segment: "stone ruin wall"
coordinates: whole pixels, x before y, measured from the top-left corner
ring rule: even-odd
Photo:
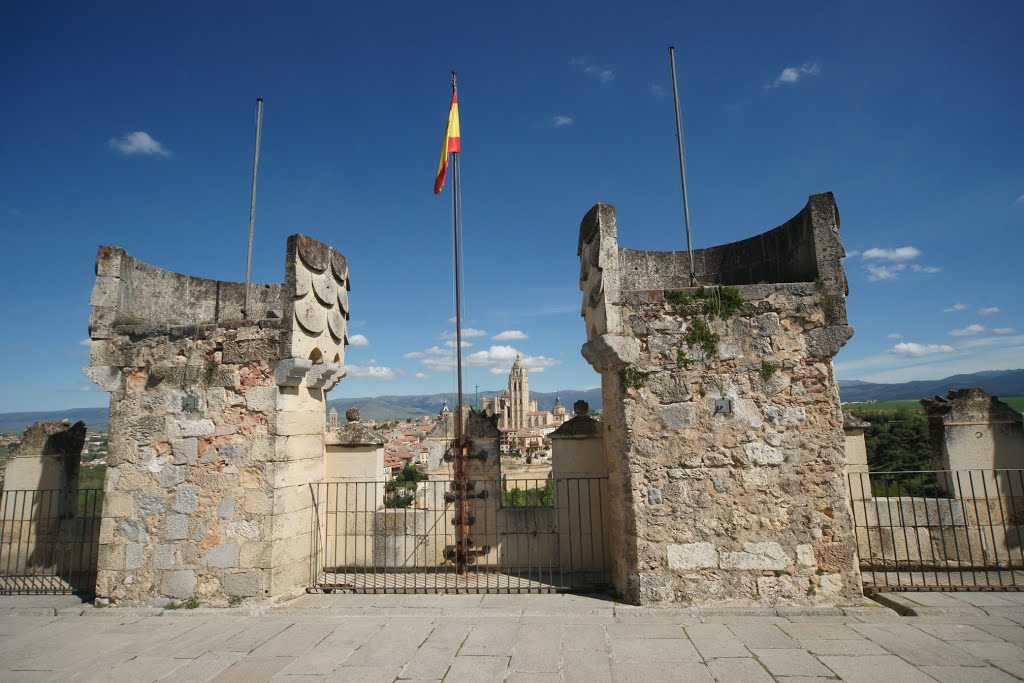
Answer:
[[[348,312],[348,266],[343,256],[328,246],[297,234],[288,239],[284,285],[253,285],[251,320],[243,320],[244,285],[194,278],[153,268],[112,247],[100,247],[92,300],[90,377],[111,394],[108,463],[100,538],[97,597],[128,603],[197,597],[205,604],[224,604],[251,596],[280,598],[308,586],[312,498],[307,485],[324,477],[324,395],[342,376]]]
[[[639,252],[618,247],[614,207],[597,204],[582,221],[579,252],[587,339],[583,354],[602,375],[606,456],[608,463],[613,582],[629,601],[646,604],[678,602],[699,605],[787,605],[833,604],[862,594],[845,475],[843,419],[831,359],[852,334],[845,313],[846,283],[840,260],[844,253],[838,235],[838,214],[831,194],[815,195],[791,222],[755,238],[695,253],[697,281],[709,285],[732,285],[742,296],[742,306],[725,320],[708,314],[708,302],[691,286],[686,252]],[[708,357],[686,337],[702,320],[720,338]],[[733,413],[716,413],[716,400],[731,398]]]

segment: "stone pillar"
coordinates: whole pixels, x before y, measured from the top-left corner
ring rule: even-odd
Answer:
[[[70,420],[32,423],[8,461],[0,499],[0,566],[5,573],[13,575],[26,573],[31,567],[55,565],[66,570],[73,569],[62,554],[58,557],[56,539],[63,521],[76,516],[78,500],[78,474],[82,448],[86,437],[86,427],[82,421],[72,425]]]
[[[1018,472],[994,472],[990,470],[1016,470],[1024,467],[1024,426],[1021,413],[979,388],[951,390],[947,396],[921,400],[929,421],[929,430],[937,469],[954,471],[940,478],[940,483],[951,496],[958,498],[991,498],[1024,495],[1024,484]]]
[[[284,598],[309,586],[312,497],[308,484],[320,480],[324,472],[325,394],[341,379],[348,312],[348,268],[344,256],[325,245],[298,234],[288,239],[284,284],[253,286],[249,315],[243,319],[244,285],[190,277],[154,268],[113,247],[100,247],[92,300],[90,377],[111,394],[109,454],[100,542],[97,596],[125,602],[163,601],[193,597],[214,605],[245,597]]]
[[[847,321],[838,212],[831,194],[813,195],[799,215],[780,227],[744,241],[694,252],[696,288],[692,286],[687,252],[644,252],[618,247],[615,208],[599,203],[581,221],[579,249],[584,320],[587,336],[582,355],[601,373],[614,584],[630,601],[644,604],[678,602],[702,605],[828,604],[860,596],[861,588],[845,474],[845,439],[832,359],[853,332]]]
[[[871,498],[870,482],[868,475],[869,471],[864,432],[871,424],[856,417],[849,411],[843,410],[843,427],[845,438],[846,469],[852,501],[857,501]]]
[[[560,555],[559,564],[563,571],[588,572],[603,572],[609,565],[610,554],[608,510],[607,489],[607,460],[605,455],[602,423],[588,416],[589,405],[583,400],[574,403],[574,416],[549,435],[552,443],[552,474]]]

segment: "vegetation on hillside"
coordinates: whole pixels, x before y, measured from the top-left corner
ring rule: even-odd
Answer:
[[[406,464],[398,475],[392,480],[386,483],[385,487],[384,508],[410,508],[415,500],[415,493],[418,487],[418,482],[427,479],[427,475],[423,473],[414,465]]]

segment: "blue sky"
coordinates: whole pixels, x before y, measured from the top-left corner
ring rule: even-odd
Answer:
[[[596,387],[600,380],[582,358],[576,247],[579,219],[598,200],[617,205],[621,245],[642,249],[683,249],[667,45],[677,46],[695,247],[740,240],[786,221],[816,192],[832,190],[840,208],[850,287],[849,314],[857,333],[836,359],[839,377],[889,381],[936,378],[962,371],[1024,367],[1024,331],[1019,274],[1024,241],[1024,40],[1024,4],[1016,2],[367,3],[102,3],[9,1],[0,8],[0,77],[5,95],[0,114],[0,245],[8,332],[0,341],[0,412],[104,405],[107,399],[82,376],[96,246],[120,245],[134,256],[162,268],[215,279],[244,280],[254,99],[266,99],[254,250],[254,281],[281,281],[286,235],[299,231],[329,243],[350,257],[353,286],[351,333],[366,345],[349,347],[350,374],[331,397],[446,391],[454,385],[442,355],[452,316],[449,196],[431,192],[448,100],[450,68],[459,70],[468,327],[474,330],[466,385],[502,386],[515,350],[527,357],[535,390]]]

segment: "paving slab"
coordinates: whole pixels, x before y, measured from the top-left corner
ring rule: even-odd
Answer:
[[[413,619],[391,619],[386,621],[382,628],[378,631],[346,660],[345,666],[386,667],[407,662],[426,639],[433,629],[431,620]]]
[[[162,683],[199,683],[211,680],[219,674],[232,666],[244,656],[242,653],[219,653],[207,652],[193,659],[183,660],[181,666],[158,679]]]
[[[760,662],[752,658],[725,658],[721,659],[714,659],[707,662],[707,666],[714,679],[720,683],[773,683],[773,679]]]
[[[687,635],[701,656],[706,660],[719,658],[742,657],[752,657],[751,653],[726,625],[705,623],[697,625],[687,626],[685,630]]]
[[[753,654],[764,667],[774,676],[822,676],[827,677],[833,675],[832,671],[806,651],[789,649],[753,649]]]
[[[763,624],[759,623],[753,624],[738,623],[729,625],[729,630],[746,646],[750,649],[756,648],[761,649],[778,649],[791,648],[796,649],[800,647],[798,643],[792,639],[776,624]]]
[[[913,619],[907,619],[903,622],[894,624],[862,624],[851,627],[855,630],[911,664],[919,666],[932,665],[957,666],[984,666],[982,661],[920,630],[913,626]]]
[[[510,658],[502,656],[461,656],[456,657],[444,679],[445,683],[480,683],[484,681],[500,681],[505,678]]]
[[[958,667],[926,666],[919,669],[941,683],[1007,683],[1016,682],[1018,679],[998,669],[990,667]]]
[[[689,640],[685,638],[673,639],[639,639],[617,638],[610,641],[611,646],[610,650],[612,662],[663,663],[700,663],[702,658]]]
[[[443,679],[468,635],[472,627],[468,625],[454,625],[436,626],[424,642],[400,671],[401,678],[422,680]]]
[[[820,660],[846,683],[877,683],[881,681],[900,681],[900,683],[927,683],[934,679],[898,657],[891,655],[882,656],[823,656]]]
[[[714,683],[714,679],[706,666],[702,663],[679,663],[668,666],[656,663],[613,662],[611,666],[612,680],[616,683],[677,683],[682,680],[691,683]]]
[[[611,663],[607,652],[585,651],[570,651],[563,654],[562,680],[566,683],[611,683]]]
[[[513,620],[504,620],[500,622],[484,621],[475,625],[459,651],[459,656],[494,656],[511,657],[514,639],[519,625]]]
[[[342,683],[390,683],[395,680],[400,670],[401,666],[342,666],[331,675],[327,677],[326,681]]]
[[[211,679],[216,683],[259,683],[268,681],[282,669],[286,667],[293,659],[286,657],[258,657],[249,656],[240,659]]]
[[[563,628],[562,643],[564,649],[572,651],[586,650],[607,651],[607,632],[604,624],[566,624]]]
[[[510,664],[510,669],[515,672],[552,672],[557,673],[559,670],[563,629],[560,623],[549,623],[547,624],[528,624],[519,626],[513,643],[513,652]]]

